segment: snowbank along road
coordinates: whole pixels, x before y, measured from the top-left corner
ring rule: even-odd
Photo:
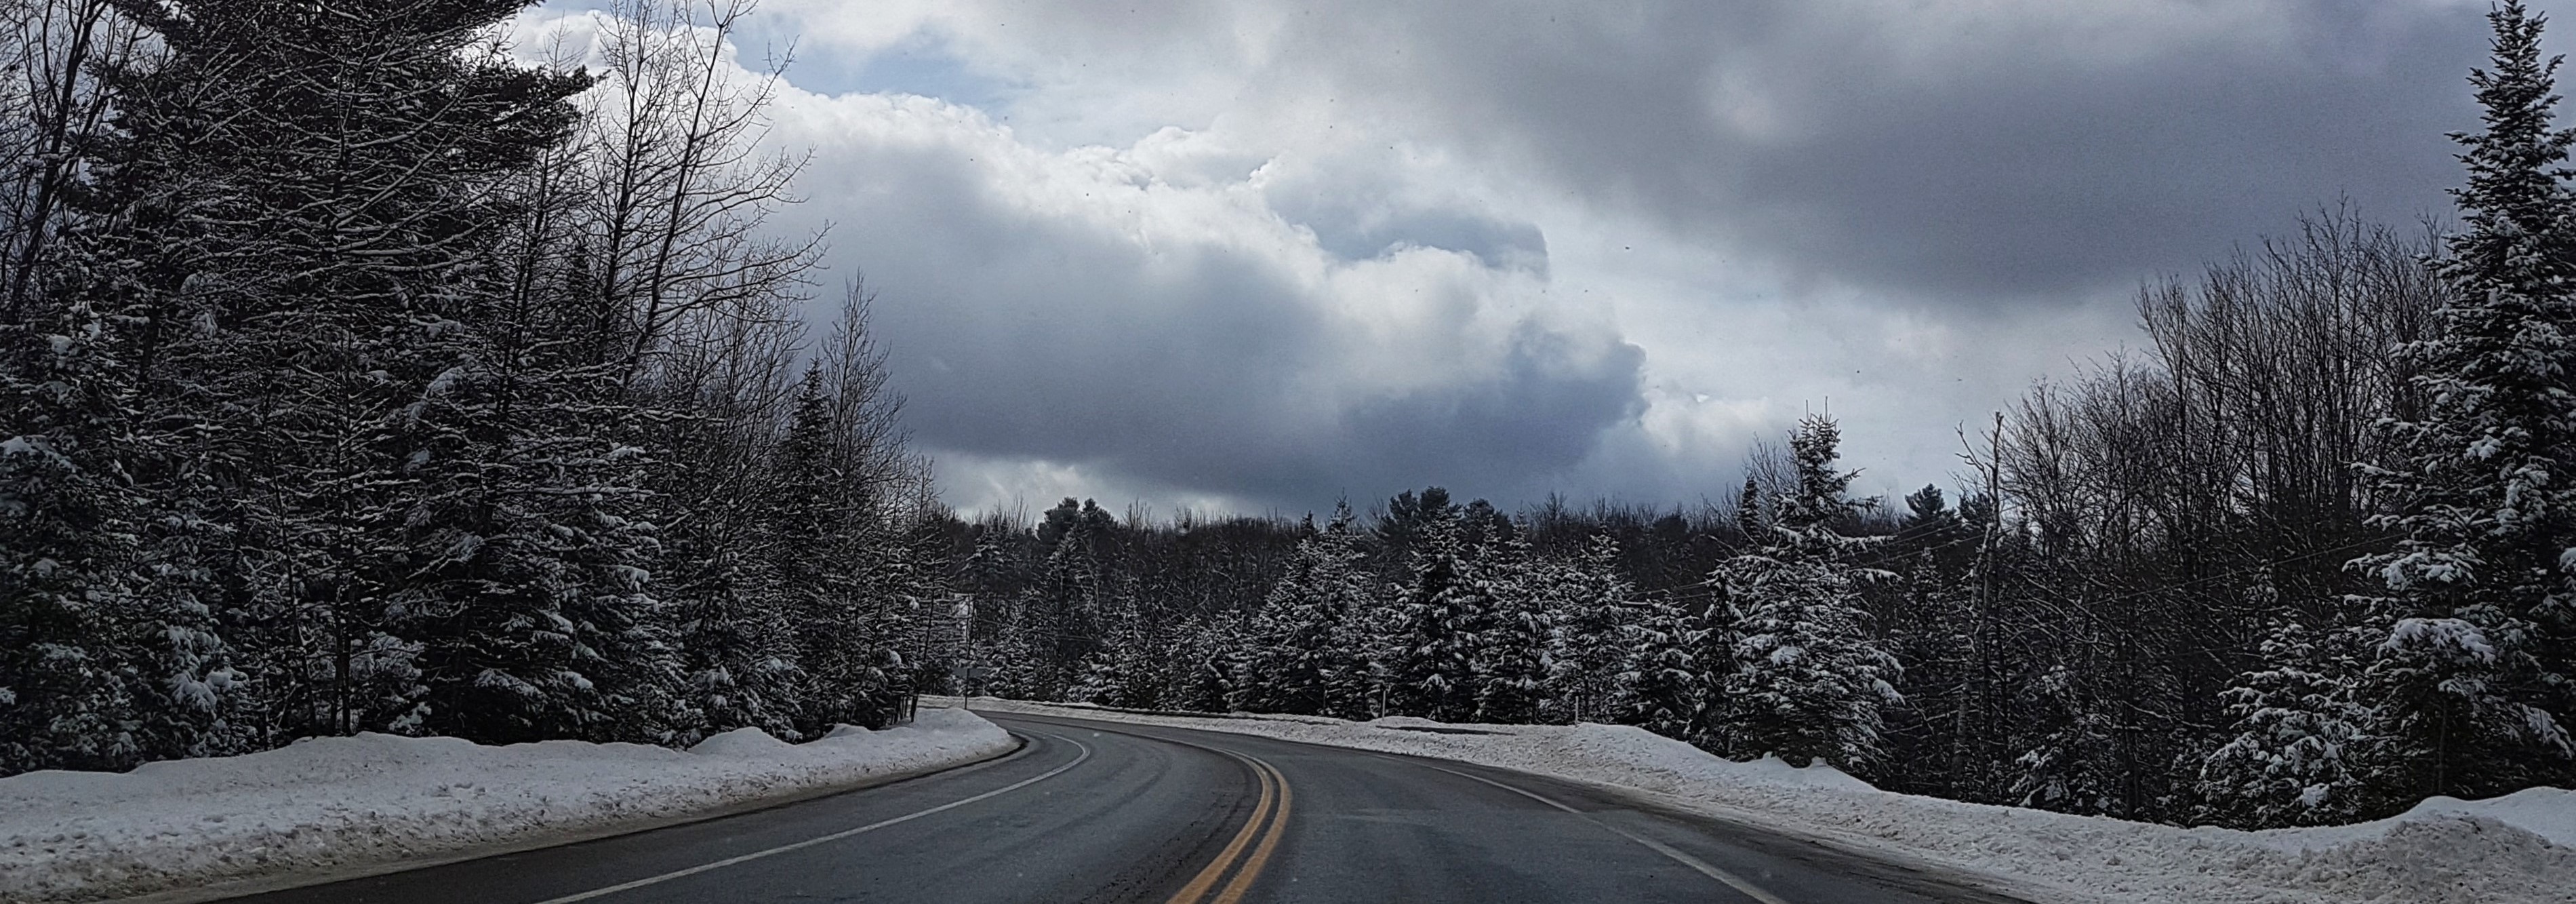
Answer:
[[[1812,904],[2013,901],[1943,878],[1686,814],[1654,811],[1586,787],[1505,770],[1239,735],[1029,715],[992,714],[1029,743],[1013,756],[897,784],[649,832],[239,899],[264,904],[472,901],[521,904],[816,901],[1141,901],[1186,904],[1249,902],[1623,901]]]

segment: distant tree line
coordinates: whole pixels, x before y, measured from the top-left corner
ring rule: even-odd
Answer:
[[[723,53],[743,8],[629,0],[602,14],[587,66],[517,64],[495,35],[522,0],[6,0],[0,22],[16,36],[0,93],[0,522],[0,774],[261,750],[307,735],[384,731],[505,742],[558,738],[679,744],[745,725],[800,739],[840,723],[883,724],[947,612],[926,464],[908,452],[857,287],[823,336],[805,335],[818,242],[774,239],[765,225],[800,163],[756,150],[772,80],[730,78]]]
[[[2493,63],[2472,75],[2485,126],[2457,137],[2468,173],[2456,232],[2405,233],[2329,208],[2291,237],[2140,292],[2145,351],[2110,357],[2071,382],[2042,384],[1961,441],[1968,468],[1956,497],[1930,485],[1893,505],[1849,498],[1832,421],[1813,417],[1752,460],[1744,487],[1699,513],[1545,505],[1512,517],[1435,489],[1398,496],[1363,520],[1345,507],[1321,526],[1258,520],[1148,525],[1067,500],[1032,530],[998,519],[953,527],[973,608],[968,673],[991,693],[1141,707],[1522,722],[1608,721],[1635,724],[1730,757],[1831,763],[1894,790],[2134,819],[2258,827],[2336,823],[2391,813],[2433,794],[2480,798],[2536,785],[2576,785],[2576,194],[2568,188],[2570,133],[2552,125],[2556,59],[2540,55],[2541,20],[2511,1],[2493,11]]]

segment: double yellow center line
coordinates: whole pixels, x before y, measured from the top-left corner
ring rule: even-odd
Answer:
[[[1168,904],[1197,904],[1208,901],[1218,904],[1237,904],[1248,891],[1276,849],[1287,822],[1293,796],[1285,780],[1275,767],[1256,757],[1230,751],[1221,751],[1247,764],[1260,784],[1260,797],[1253,813],[1227,846],[1183,888],[1168,900]],[[1233,878],[1219,889],[1217,885],[1232,870]]]

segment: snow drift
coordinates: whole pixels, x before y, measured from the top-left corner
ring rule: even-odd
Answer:
[[[1363,723],[1311,717],[1150,714],[978,698],[976,708],[1197,728],[1478,763],[1641,792],[1653,801],[1954,875],[2037,903],[2186,902],[2193,904],[2569,904],[2576,896],[2576,791],[2542,788],[2479,802],[2437,797],[2398,817],[2351,826],[2249,832],[2207,827],[2185,828],[1882,792],[1831,767],[1796,768],[1774,759],[1739,764],[1630,726],[1445,725],[1420,719],[1392,718]]]
[[[966,711],[924,708],[915,723],[877,732],[844,726],[816,741],[790,745],[753,728],[728,732],[683,751],[645,745],[562,741],[487,747],[452,738],[413,738],[373,734],[301,741],[281,749],[242,756],[157,762],[123,773],[44,771],[0,779],[0,900],[15,902],[91,900],[224,884],[236,891],[378,872],[654,827],[918,774],[1001,754],[1016,744],[1005,732]]]

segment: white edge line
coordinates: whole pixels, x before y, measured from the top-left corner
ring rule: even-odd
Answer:
[[[1028,779],[952,802],[862,826],[760,851],[740,855],[658,875],[541,901],[536,904],[568,904],[644,887],[779,854],[824,844],[991,798],[1047,779],[1078,766],[1092,755],[1091,748],[1069,737],[1050,734],[1046,736],[1073,744],[1082,752],[1075,760]]]
[[[1764,904],[1788,904],[1788,902],[1742,878],[1670,846],[1592,817],[1573,807],[1541,795],[1479,776],[1430,764],[1420,764],[1436,770],[1466,778],[1515,793],[1579,817],[1613,833],[1617,834],[1712,878]]]

